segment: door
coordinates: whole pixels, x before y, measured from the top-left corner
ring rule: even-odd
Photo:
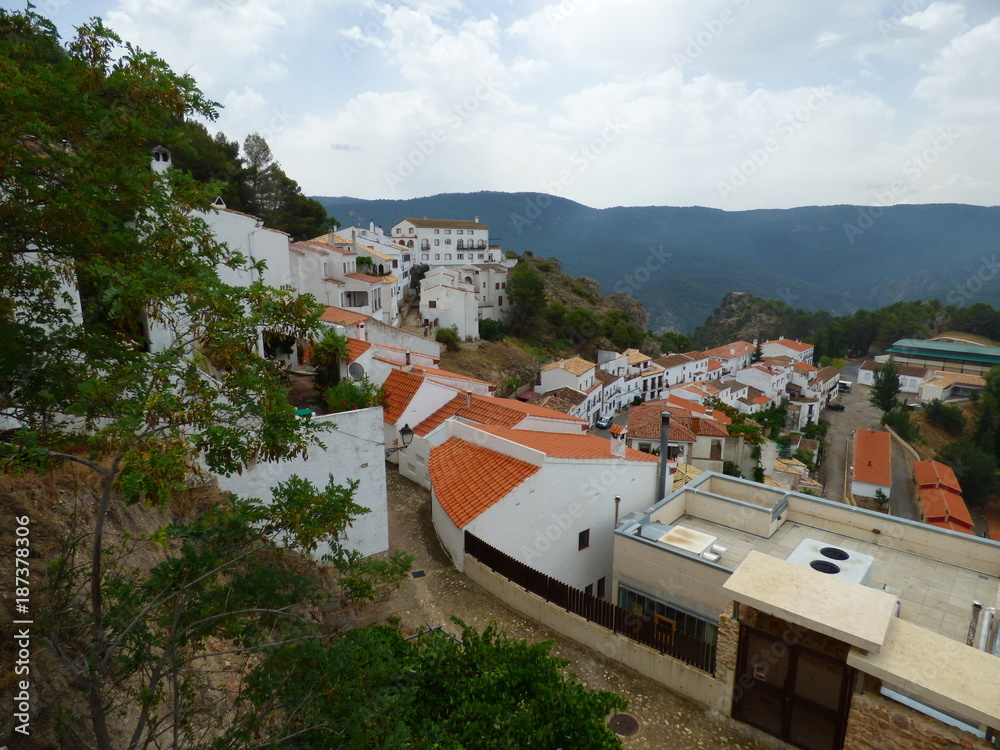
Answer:
[[[846,728],[854,670],[841,661],[797,643],[792,643],[748,626],[741,625],[733,709],[733,717],[769,733],[804,750],[841,750]]]

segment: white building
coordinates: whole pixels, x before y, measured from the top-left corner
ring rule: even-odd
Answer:
[[[657,458],[624,448],[622,457],[612,454],[616,442],[590,435],[567,435],[466,424],[451,419],[447,424],[447,439],[431,451],[432,518],[441,542],[459,570],[464,570],[464,531],[470,531],[485,542],[544,573],[602,598],[610,593],[614,525],[618,515],[643,509],[657,496]]]
[[[854,448],[851,467],[852,469],[851,492],[855,495],[873,498],[880,492],[887,498],[891,496],[892,482],[891,438],[888,432],[875,432],[870,430],[856,429],[854,435]]]
[[[797,362],[809,363],[811,364],[814,357],[815,347],[811,344],[795,341],[783,338],[777,339],[765,342],[761,346],[762,353],[764,357],[773,357],[786,356]]]
[[[738,370],[734,377],[737,382],[754,387],[774,401],[779,401],[785,397],[786,388],[790,380],[790,374],[789,369],[772,365],[758,363]]]
[[[480,297],[474,283],[464,281],[460,268],[432,268],[420,282],[420,314],[427,332],[454,327],[460,340],[479,339],[479,325]]]
[[[713,378],[724,377],[732,377],[738,370],[750,365],[755,348],[753,344],[745,341],[737,341],[699,353],[701,357],[717,360],[721,365],[721,373],[708,375]]]
[[[308,457],[272,463],[259,463],[245,469],[242,474],[218,478],[220,488],[243,497],[255,497],[267,500],[273,487],[293,475],[309,480],[320,489],[326,486],[332,474],[335,482],[342,485],[353,479],[359,481],[354,501],[370,511],[356,519],[346,533],[343,542],[346,548],[367,556],[386,551],[389,547],[386,480],[381,409],[376,407],[314,417],[314,421],[336,425],[321,437],[325,447],[310,446]],[[317,559],[331,551],[324,545],[314,553]]]
[[[432,266],[445,265],[463,265],[471,262],[480,263],[496,263],[502,261],[502,252],[499,247],[490,247],[489,228],[475,217],[475,221],[430,219],[426,218],[405,218],[392,227],[392,239],[416,253],[415,262]]]
[[[918,394],[921,387],[928,378],[930,371],[918,365],[904,364],[895,363],[899,373],[900,391],[904,393],[911,393]],[[886,362],[867,360],[861,364],[858,373],[858,383],[863,385],[870,386],[874,385],[874,375],[884,369]]]
[[[327,243],[298,242],[289,246],[291,273],[300,294],[311,293],[322,305],[346,308],[391,324],[391,320],[398,319],[398,305],[391,288],[392,284],[384,284],[385,277],[359,272],[357,261],[359,256],[355,251]],[[384,295],[382,287],[389,287]]]

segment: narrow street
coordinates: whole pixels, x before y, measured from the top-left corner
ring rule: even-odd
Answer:
[[[388,601],[376,608],[358,613],[356,625],[364,625],[396,617],[405,631],[415,632],[440,625],[454,634],[458,629],[449,619],[454,615],[480,630],[494,621],[511,636],[535,642],[552,639],[554,643],[552,654],[571,661],[570,669],[588,688],[614,691],[628,700],[626,713],[636,718],[640,728],[636,734],[622,738],[624,748],[695,750],[710,748],[749,750],[786,747],[781,743],[673,693],[627,668],[554,633],[505,606],[456,571],[437,539],[431,520],[429,491],[402,477],[393,465],[387,464],[390,549],[405,549],[415,556],[413,570],[416,575],[404,582]]]
[[[857,370],[860,363],[850,362],[845,366],[842,378],[855,383],[852,392],[839,394],[838,402],[846,406],[844,411],[823,410],[821,418],[830,424],[825,443],[823,463],[820,468],[820,480],[824,487],[824,498],[838,502],[844,502],[844,488],[845,466],[848,459],[848,442],[854,430],[859,428],[872,429],[879,429],[880,412],[869,403],[869,388],[857,384]]]

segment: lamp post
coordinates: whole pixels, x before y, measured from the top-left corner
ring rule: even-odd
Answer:
[[[408,424],[404,424],[399,433],[400,446],[384,450],[386,458],[395,453],[406,449],[411,442],[413,437],[413,431]]]

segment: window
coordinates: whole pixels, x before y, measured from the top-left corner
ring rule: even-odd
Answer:
[[[439,229],[435,229],[434,232],[435,234],[439,234],[440,232],[440,230]]]
[[[500,289],[500,285],[498,281],[495,285],[495,289],[498,290]]]
[[[444,233],[447,234],[451,234],[451,230],[449,229],[445,229]]]
[[[401,230],[402,231],[400,227],[396,227],[395,229],[395,233],[398,235],[401,234]]]
[[[422,253],[421,256],[421,260],[425,261],[429,260],[429,254],[427,253]]]
[[[431,308],[436,308],[436,300],[430,300],[428,303],[428,307]]]
[[[578,536],[578,550],[583,550],[589,547],[589,535],[590,529],[587,529],[580,532]]]
[[[505,289],[506,286],[506,282],[501,282],[501,289]]]
[[[434,255],[434,259],[436,260],[440,260],[440,253],[435,253]]]
[[[434,241],[434,245],[436,246],[440,246],[440,241],[439,239],[435,239]]]
[[[606,577],[603,577],[598,580],[597,585],[597,592],[596,594],[598,598],[604,598],[606,595]]]
[[[447,253],[443,255],[445,260],[450,260],[452,259],[452,255],[450,253]]]
[[[500,296],[498,298],[498,306],[502,306],[503,304],[503,298],[504,297]]]
[[[457,259],[459,260],[463,260],[464,258],[464,253],[457,253]]]
[[[462,229],[458,229],[457,231],[456,229],[456,234],[460,234],[459,235],[463,234],[463,230]]]
[[[593,584],[589,584],[585,587],[584,591],[586,593],[584,594],[593,595]]]
[[[445,244],[447,245],[451,245],[451,239],[449,238],[445,240]]]
[[[479,253],[478,256],[479,259],[483,259],[484,258],[484,254],[483,253]]]

